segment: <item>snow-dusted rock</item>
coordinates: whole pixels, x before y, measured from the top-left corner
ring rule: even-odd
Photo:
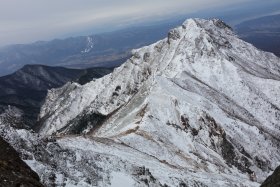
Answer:
[[[135,186],[151,185],[150,186],[258,186],[272,170],[276,168],[280,163],[280,60],[272,54],[258,50],[253,46],[239,39],[226,24],[219,20],[189,19],[181,26],[170,31],[167,38],[156,43],[133,51],[133,56],[111,74],[82,86],[74,83],[68,84],[61,88],[49,91],[46,101],[41,110],[40,119],[42,125],[39,132],[41,136],[46,137],[52,135],[57,136],[56,140],[57,150],[63,150],[68,153],[63,158],[54,152],[61,172],[56,174],[56,179],[66,184],[84,182],[80,186],[94,185],[105,186],[115,182],[114,177],[119,176],[130,182],[135,181]],[[39,165],[34,163],[33,168],[44,177]],[[95,178],[89,177],[89,171],[96,174]]]

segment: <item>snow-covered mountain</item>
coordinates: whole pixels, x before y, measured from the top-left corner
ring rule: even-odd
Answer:
[[[40,113],[40,126],[39,134],[8,128],[0,128],[2,136],[24,155],[27,163],[36,171],[47,186],[190,186],[258,186],[280,163],[280,99],[280,59],[273,54],[261,51],[238,38],[226,24],[219,20],[188,19],[179,27],[170,31],[167,38],[156,43],[133,51],[133,56],[111,74],[83,85],[75,83],[68,84],[59,89],[50,90]]]

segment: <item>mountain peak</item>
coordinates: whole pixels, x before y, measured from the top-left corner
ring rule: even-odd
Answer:
[[[50,122],[44,122],[50,124],[56,124],[64,128],[70,122],[72,118],[80,114],[83,110],[87,110],[86,114],[93,112],[107,116],[114,111],[127,102],[146,84],[153,84],[154,80],[159,76],[163,76],[174,79],[187,75],[202,80],[211,85],[217,79],[224,79],[218,77],[225,73],[223,69],[224,63],[231,67],[231,71],[241,68],[247,71],[256,66],[261,68],[254,68],[253,71],[263,77],[276,79],[280,79],[277,70],[280,66],[271,61],[279,61],[279,59],[271,54],[262,52],[258,50],[251,45],[237,38],[237,37],[227,25],[220,20],[216,19],[209,20],[199,19],[188,19],[182,25],[170,31],[167,38],[151,45],[138,49],[132,51],[132,57],[125,62],[121,67],[115,69],[113,73],[90,83],[82,87],[78,87],[73,90],[73,95],[85,92],[93,92],[89,95],[87,94],[78,100],[74,98],[65,98],[65,100],[69,100],[75,99],[69,103],[81,105],[78,109],[71,110],[71,115],[65,114],[66,119],[62,120],[54,116],[49,118]],[[49,113],[49,109],[55,107],[58,103],[47,100],[48,105],[56,105],[52,107],[43,107],[41,114],[42,117]],[[60,96],[56,95],[57,91],[53,92],[49,92],[51,98]],[[115,93],[116,87],[121,87],[119,93]],[[68,111],[68,105],[59,109]],[[247,63],[238,63],[241,59]],[[68,89],[67,85],[60,90]],[[268,56],[271,60],[267,61]]]
[[[132,57],[112,73],[104,77],[93,81],[82,86],[77,84],[69,84],[59,89],[52,89],[49,93],[40,114],[41,124],[40,134],[44,136],[52,135],[77,134],[87,134],[87,136],[113,141],[156,159],[167,167],[180,169],[175,172],[174,183],[168,181],[170,186],[179,186],[177,179],[184,175],[184,171],[199,173],[203,176],[210,176],[219,181],[226,186],[245,184],[249,186],[256,186],[255,181],[262,181],[271,170],[276,167],[280,159],[279,137],[280,104],[279,100],[280,86],[280,61],[275,55],[261,51],[249,44],[239,39],[227,25],[220,20],[188,19],[183,25],[171,30],[166,38],[151,45],[132,51]],[[155,167],[145,162],[159,179],[167,178]],[[204,185],[214,185],[200,178]],[[224,176],[219,179],[215,178],[218,174]],[[130,158],[125,158],[134,163]]]

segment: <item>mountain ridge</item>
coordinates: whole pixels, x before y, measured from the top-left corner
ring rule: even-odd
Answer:
[[[11,120],[12,116],[16,112],[23,117],[24,124],[28,126],[24,128],[29,128],[33,126],[37,119],[37,115],[39,114],[40,107],[47,94],[47,90],[53,88],[57,88],[62,86],[66,83],[71,81],[75,81],[81,84],[85,84],[86,82],[90,81],[94,78],[99,78],[106,74],[111,72],[111,69],[107,68],[74,69],[65,68],[61,67],[52,67],[44,65],[25,65],[24,67],[12,74],[0,77],[0,88],[2,91],[0,94],[0,111],[1,117]],[[21,126],[19,121],[17,124]],[[14,112],[10,111],[14,109]],[[12,108],[14,107],[18,109]],[[2,114],[6,112],[6,114]]]

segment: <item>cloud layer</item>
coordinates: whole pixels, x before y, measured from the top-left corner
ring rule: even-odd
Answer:
[[[87,30],[92,29],[92,33],[100,31],[111,30],[124,27],[129,25],[146,21],[154,21],[182,14],[186,14],[205,9],[227,6],[235,4],[253,1],[253,0],[172,0],[23,0],[0,0],[0,46],[12,43],[17,43],[28,42],[43,39],[48,39],[58,37],[69,36],[75,34],[82,33]]]

